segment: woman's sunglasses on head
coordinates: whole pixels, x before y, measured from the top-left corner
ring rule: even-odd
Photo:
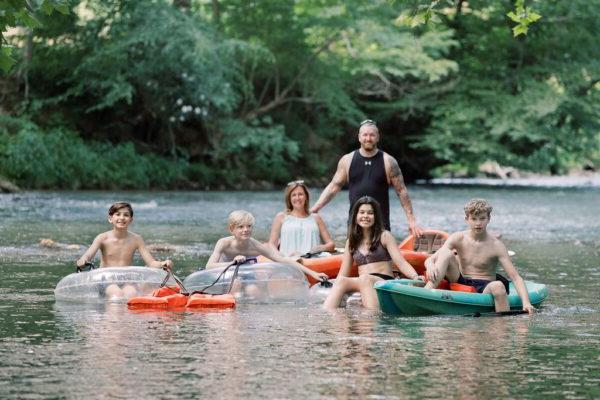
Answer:
[[[304,184],[304,180],[294,180],[296,181],[292,181],[288,183],[287,182],[287,186],[298,185],[302,185]]]

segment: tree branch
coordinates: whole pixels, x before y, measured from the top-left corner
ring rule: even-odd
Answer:
[[[243,116],[243,120],[251,120],[287,102],[286,98],[299,81],[305,74],[310,66],[318,56],[321,53],[335,40],[338,35],[337,31],[336,33],[332,35],[316,50],[304,64],[296,75],[283,91],[279,92],[278,88],[279,86],[279,79],[276,80],[276,88],[275,97],[272,101],[249,112]],[[280,74],[276,74],[277,79]]]
[[[593,79],[586,85],[579,87],[575,92],[577,96],[583,96],[587,95],[587,92],[593,88],[596,84],[600,82],[600,79],[596,78],[597,79]]]

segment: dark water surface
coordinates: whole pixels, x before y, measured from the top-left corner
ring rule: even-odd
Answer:
[[[120,304],[86,305],[55,303],[53,289],[61,277],[73,271],[73,262],[98,233],[111,228],[106,221],[107,208],[115,200],[131,200],[136,215],[132,230],[143,235],[157,257],[172,257],[177,275],[185,277],[205,262],[215,241],[226,233],[225,216],[233,209],[246,208],[257,216],[255,237],[266,240],[271,219],[282,206],[281,192],[155,193],[143,192],[33,192],[0,196],[0,398],[44,399],[49,398],[311,398],[554,398],[587,399],[600,397],[600,189],[444,188],[418,186],[410,188],[417,219],[422,226],[453,231],[464,228],[462,206],[471,197],[485,197],[495,205],[490,229],[502,233],[506,245],[517,253],[513,259],[524,278],[548,284],[551,294],[537,315],[497,318],[437,317],[392,317],[352,307],[328,313],[315,306],[283,305],[244,305],[227,312],[171,312],[133,313]],[[344,192],[321,212],[339,246],[343,243],[348,204]],[[397,200],[392,200],[392,230],[399,239],[406,235],[406,225]],[[41,239],[52,239],[54,247],[40,246]]]

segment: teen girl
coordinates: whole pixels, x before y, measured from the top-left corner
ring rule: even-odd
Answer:
[[[358,199],[352,208],[351,216],[342,264],[334,285],[323,306],[327,309],[338,308],[345,293],[360,292],[363,306],[369,309],[380,309],[374,285],[376,281],[393,279],[394,264],[403,275],[411,279],[417,279],[418,275],[412,266],[404,259],[392,234],[383,228],[382,212],[379,203],[371,197],[365,196]],[[358,265],[359,277],[349,277],[349,272],[354,262]]]

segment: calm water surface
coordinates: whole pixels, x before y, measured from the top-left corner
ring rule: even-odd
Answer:
[[[246,208],[257,216],[255,237],[266,240],[271,219],[282,206],[281,192],[158,193],[138,192],[40,192],[0,195],[0,398],[61,398],[339,398],[600,398],[600,190],[560,189],[439,188],[421,186],[409,188],[418,220],[422,226],[452,231],[463,229],[462,205],[473,196],[488,198],[495,207],[490,228],[501,233],[509,248],[517,252],[513,259],[524,278],[548,284],[551,293],[538,315],[501,318],[429,317],[416,318],[392,317],[354,307],[327,313],[316,306],[272,305],[243,305],[230,312],[170,312],[134,313],[117,304],[99,306],[55,303],[53,289],[61,277],[73,271],[73,262],[99,232],[109,229],[106,217],[108,206],[115,200],[131,200],[135,211],[134,231],[143,235],[157,257],[173,257],[178,275],[183,278],[205,262],[216,239],[226,234],[225,218],[232,209]],[[343,243],[348,203],[344,192],[321,212],[339,246]],[[392,201],[392,230],[399,239],[406,235],[406,224],[397,201]],[[55,241],[54,248],[40,245],[42,238]]]

